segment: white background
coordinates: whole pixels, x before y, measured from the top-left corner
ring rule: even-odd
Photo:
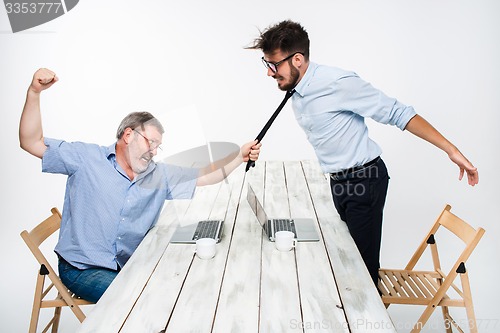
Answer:
[[[493,0],[395,1],[221,1],[108,1],[86,0],[55,21],[12,35],[5,10],[0,8],[0,110],[3,121],[0,133],[3,186],[0,215],[3,230],[0,235],[1,279],[0,331],[5,332],[24,332],[28,328],[37,264],[19,235],[21,230],[30,229],[49,213],[51,206],[62,208],[65,176],[41,174],[40,160],[19,149],[17,133],[26,90],[36,69],[46,66],[56,72],[61,80],[41,97],[45,136],[110,145],[114,140],[114,134],[121,119],[131,111],[147,110],[158,116],[167,128],[164,138],[167,155],[208,141],[228,141],[241,144],[254,138],[283,96],[260,62],[261,52],[243,49],[267,26],[285,19],[295,20],[305,25],[311,40],[311,60],[355,71],[364,79],[385,92],[412,106],[455,144],[480,170],[480,184],[473,188],[458,180],[458,171],[443,152],[405,132],[367,120],[372,136],[383,148],[391,179],[385,214],[382,256],[382,266],[403,267],[444,205],[450,203],[454,212],[475,226],[483,226],[487,232],[468,263],[476,312],[481,332],[498,332],[500,328],[497,300],[500,292],[497,282],[499,274],[498,179],[499,158],[500,46],[500,2]],[[261,160],[288,160],[315,159],[314,154],[287,105],[265,138]],[[421,307],[391,306],[389,311],[400,332],[405,332],[421,311]],[[61,332],[73,332],[77,326],[77,320],[65,308]],[[438,309],[425,331],[436,331],[441,318]],[[465,321],[465,310],[454,310],[459,321]],[[452,249],[443,248],[446,257],[452,258]]]

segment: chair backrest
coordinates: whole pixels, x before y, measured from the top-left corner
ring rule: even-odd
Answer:
[[[437,222],[442,226],[449,230],[459,238],[466,244],[472,243],[476,236],[480,233],[482,228],[475,229],[463,220],[458,217],[450,212],[451,208],[448,204],[443,211],[440,217]],[[484,229],[482,232],[484,233]]]
[[[57,208],[51,208],[52,215],[47,218],[39,224],[33,229],[29,232],[25,230],[21,232],[21,236],[35,257],[39,262],[41,264],[47,265],[48,263],[45,257],[39,248],[42,243],[50,236],[60,228],[61,218],[61,214]]]
[[[480,227],[476,229],[460,218],[451,212],[451,205],[446,205],[426,236],[408,263],[405,269],[409,271],[413,269],[425,250],[427,246],[431,245],[431,250],[433,254],[433,258],[435,266],[439,266],[439,259],[437,255],[437,249],[435,245],[435,238],[436,233],[440,227],[444,227],[461,240],[466,246],[458,258],[454,266],[456,270],[461,263],[466,261],[478,243],[485,231],[484,229]]]

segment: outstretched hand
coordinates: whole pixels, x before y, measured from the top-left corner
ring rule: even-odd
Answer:
[[[459,167],[460,171],[459,176],[459,180],[462,180],[465,172],[467,172],[468,184],[472,186],[478,184],[479,178],[477,168],[473,166],[471,162],[450,142],[442,135],[429,123],[423,118],[417,114],[409,121],[405,128],[407,130],[413,134],[425,140],[439,148],[448,154],[449,158]]]
[[[479,181],[479,177],[477,168],[473,166],[471,162],[456,148],[456,151],[450,154],[449,153],[449,158],[459,167],[460,171],[459,176],[459,180],[462,180],[465,172],[467,173],[468,184],[472,186],[476,185]]]
[[[39,93],[44,90],[50,88],[54,83],[58,81],[58,78],[54,72],[46,68],[41,68],[34,73],[33,79],[29,88],[29,90],[35,92],[35,93]]]
[[[241,146],[239,156],[231,154],[224,158],[211,164],[207,167],[201,169],[197,180],[197,186],[203,186],[217,183],[224,179],[243,162],[247,162],[250,160],[257,160],[259,156],[261,144],[254,140]]]

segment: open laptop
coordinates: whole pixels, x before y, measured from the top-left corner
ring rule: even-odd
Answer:
[[[274,241],[274,236],[276,232],[286,230],[294,232],[297,241],[319,241],[319,237],[314,224],[314,220],[309,218],[295,218],[291,219],[287,218],[277,218],[269,219],[250,184],[248,183],[247,200],[270,241]]]
[[[196,240],[203,238],[211,238],[215,239],[218,244],[222,238],[223,224],[224,220],[202,220],[197,223],[189,225],[182,227],[178,227],[172,236],[170,243],[184,243],[191,244],[196,243]]]

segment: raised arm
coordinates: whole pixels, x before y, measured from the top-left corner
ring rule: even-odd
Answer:
[[[429,123],[425,119],[418,115],[415,115],[408,123],[405,129],[417,136],[429,142],[447,153],[449,157],[460,169],[459,180],[463,178],[464,173],[466,171],[469,185],[473,186],[477,184],[479,180],[478,171],[466,157],[450,142],[442,135]]]
[[[224,179],[241,164],[248,161],[250,159],[255,161],[259,158],[261,143],[257,143],[257,139],[253,141],[245,144],[240,149],[240,153],[236,155],[232,154],[220,160],[213,163],[201,170],[196,185],[201,186],[216,184]]]
[[[22,149],[41,159],[46,149],[46,147],[44,143],[40,109],[40,95],[42,91],[51,87],[54,83],[58,81],[56,74],[48,69],[43,68],[36,71],[27,92],[26,100],[20,120],[19,135],[20,145]]]

